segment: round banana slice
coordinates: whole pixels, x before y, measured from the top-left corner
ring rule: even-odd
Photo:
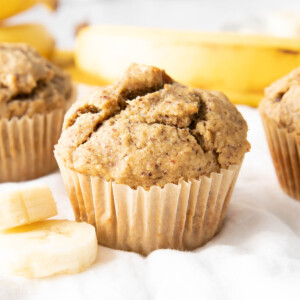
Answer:
[[[69,274],[81,272],[91,265],[95,261],[98,249],[96,236],[94,227],[86,223],[81,223],[65,220],[47,220],[7,230],[0,233],[0,273],[26,277],[33,278],[45,277],[56,274]]]

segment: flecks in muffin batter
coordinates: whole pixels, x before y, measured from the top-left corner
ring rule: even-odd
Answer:
[[[294,132],[300,133],[300,66],[284,77],[276,81],[268,87],[265,91],[265,96],[260,105],[260,111],[264,114],[269,118],[275,121],[279,127],[286,128],[290,132],[296,131]]]
[[[190,88],[176,82],[163,71],[157,68],[133,64],[118,82],[110,86],[97,89],[86,98],[74,104],[66,115],[63,132],[56,149],[56,154],[64,163],[68,167],[85,174],[100,176],[118,183],[126,184],[134,188],[141,185],[146,189],[153,185],[163,186],[167,183],[177,183],[181,177],[186,180],[215,172],[232,164],[239,164],[250,147],[247,141],[247,124],[236,108],[222,93]]]

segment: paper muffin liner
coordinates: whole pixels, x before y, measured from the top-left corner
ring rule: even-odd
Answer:
[[[220,229],[241,165],[234,165],[227,169],[223,169],[218,173],[212,173],[210,177],[202,176],[197,180],[193,179],[187,182],[182,180],[177,184],[167,184],[162,188],[154,185],[149,190],[139,187],[135,190],[126,185],[107,181],[101,177],[81,174],[66,167],[57,159],[64,183],[73,208],[76,220],[87,222],[95,226],[99,244],[112,248],[140,253],[146,256],[155,249],[168,248],[183,250],[192,250],[202,245],[211,239]]]
[[[60,136],[65,112],[68,107],[57,109],[45,114],[36,114],[32,117],[24,116],[20,118],[15,117],[11,119],[4,118],[0,118],[0,182],[16,181],[21,181],[33,179],[47,174],[57,169],[57,164],[53,154],[54,145],[56,144]],[[77,94],[77,88],[73,84],[73,90],[67,105],[71,105],[75,101]]]
[[[279,128],[277,124],[262,113],[261,112],[261,116],[264,127],[267,140],[274,165],[276,172],[278,180],[283,191],[296,200],[300,201],[300,136],[293,132],[289,132],[284,128]]]
[[[61,132],[64,115],[64,109],[58,109],[46,114],[37,114],[32,117],[24,116],[20,118],[15,117],[11,119],[0,119],[0,182],[13,181],[20,181],[32,179],[39,177],[51,172],[57,168],[57,164],[53,155],[53,150],[54,146],[57,142]]]

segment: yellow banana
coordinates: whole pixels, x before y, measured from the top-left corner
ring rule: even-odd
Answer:
[[[0,13],[0,20],[2,20],[26,10],[37,4],[43,4],[51,10],[55,10],[58,4],[58,0],[0,0],[0,8],[1,6]]]
[[[74,51],[70,50],[68,50],[54,49],[54,50],[50,59],[51,59],[51,61],[60,67],[63,68],[71,66],[75,65],[74,64]]]
[[[23,25],[0,26],[0,42],[22,43],[26,43],[30,45],[36,49],[41,55],[47,58],[50,58],[54,49],[55,43],[54,39],[44,26],[37,24],[21,24]]]
[[[117,80],[124,70],[133,62],[152,65],[163,68],[174,78],[180,82],[196,87],[223,91],[234,103],[242,103],[256,106],[261,98],[265,87],[294,68],[300,65],[300,39],[277,38],[268,36],[248,35],[233,33],[211,33],[189,32],[114,26],[90,26],[82,29],[77,36],[75,56],[77,67],[83,71],[98,77],[101,82],[109,83]]]
[[[75,66],[74,57],[74,52],[70,50],[63,50],[55,49],[51,57],[51,61],[63,69],[68,73],[69,73],[74,81],[85,84],[92,85],[102,85],[106,83],[100,80],[98,76],[94,76],[81,70]]]

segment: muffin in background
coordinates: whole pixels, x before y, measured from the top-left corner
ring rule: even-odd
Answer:
[[[58,168],[53,153],[53,148],[60,135],[65,112],[71,104],[76,92],[68,75],[42,57],[30,46],[23,44],[10,44],[2,43],[0,47],[0,182],[13,181],[19,181],[33,179],[49,173]]]
[[[287,75],[270,85],[265,91],[265,96],[261,102],[259,108],[269,147],[279,182],[282,189],[290,196],[300,201],[300,68],[297,68]]]
[[[77,220],[88,222],[96,227],[99,243],[105,246],[129,251],[133,251],[146,255],[155,249],[166,248],[189,250],[197,248],[212,238],[220,228],[245,152],[249,151],[250,146],[247,140],[247,124],[234,105],[221,93],[189,88],[176,82],[163,71],[158,68],[132,64],[118,82],[113,85],[96,89],[84,99],[75,103],[66,114],[62,134],[54,152]]]

